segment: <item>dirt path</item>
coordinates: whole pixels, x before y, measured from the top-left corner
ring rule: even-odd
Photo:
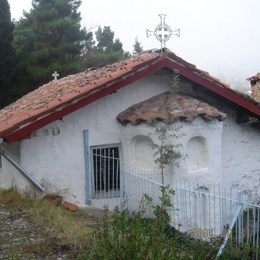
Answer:
[[[30,222],[28,211],[24,210],[20,210],[14,209],[10,210],[6,207],[4,205],[0,205],[0,259],[10,259],[14,260],[19,259],[34,260],[46,259],[50,260],[75,259],[76,252],[68,245],[64,244],[49,231],[44,227],[38,226]]]

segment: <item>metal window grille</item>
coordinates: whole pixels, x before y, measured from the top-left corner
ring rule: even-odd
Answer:
[[[92,147],[92,182],[93,198],[98,199],[106,198],[119,197],[120,195],[120,171],[119,150],[119,146],[100,146],[98,147]]]

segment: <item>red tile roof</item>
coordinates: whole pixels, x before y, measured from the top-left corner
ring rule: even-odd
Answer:
[[[246,80],[249,80],[251,85],[251,93],[252,91],[251,96],[258,102],[260,102],[260,73],[257,73],[256,75],[249,78]]]
[[[256,82],[260,80],[260,73],[257,73],[257,74],[251,77],[247,78],[247,80],[249,80],[251,82]]]
[[[171,70],[178,70],[180,75],[223,97],[259,117],[260,113],[259,103],[249,97],[235,91],[231,89],[226,85],[208,74],[208,73],[198,69],[193,65],[185,61],[171,52],[163,53],[159,51],[148,51],[135,57],[98,69],[88,69],[87,71],[77,74],[68,76],[59,80],[55,80],[48,83],[29,93],[14,103],[0,110],[0,137],[5,139],[6,142],[13,142],[30,136],[32,132],[48,124],[113,92],[123,87],[128,84],[148,75],[163,68],[167,68]]]
[[[160,121],[173,122],[179,119],[183,121],[192,121],[199,116],[205,120],[210,121],[217,118],[220,122],[226,118],[226,114],[219,111],[215,108],[204,102],[194,98],[186,94],[173,94],[172,92],[168,91],[141,102],[130,107],[118,115],[117,118],[120,123],[124,125],[131,123],[132,125],[136,125],[143,122],[151,123],[155,121]]]

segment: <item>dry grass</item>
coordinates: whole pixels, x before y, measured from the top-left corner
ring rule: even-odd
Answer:
[[[22,195],[18,193],[15,189],[10,189],[6,190],[0,190],[0,204],[3,204],[8,206],[9,207],[21,207],[25,206],[25,200]]]
[[[50,231],[54,232],[56,236],[64,241],[64,242],[74,246],[79,249],[84,248],[88,246],[90,242],[91,235],[93,231],[93,227],[88,224],[90,221],[84,213],[80,212],[71,212],[59,207],[51,205],[45,200],[38,200],[32,202],[30,209],[31,216],[33,221],[38,224],[47,226]]]
[[[61,207],[49,204],[47,200],[37,200],[29,198],[29,196],[23,196],[14,189],[10,189],[8,190],[0,190],[0,204],[5,204],[9,209],[16,208],[22,208],[28,210],[30,214],[30,220],[34,223],[45,228],[56,237],[61,240],[64,244],[68,244],[73,247],[77,249],[86,249],[90,245],[92,234],[93,233],[95,220],[91,217],[80,211],[78,212],[71,212]]]

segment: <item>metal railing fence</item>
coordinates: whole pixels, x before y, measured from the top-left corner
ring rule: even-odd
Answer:
[[[247,196],[242,194],[239,190],[228,187],[223,187],[220,185],[199,185],[183,180],[179,181],[176,180],[172,182],[171,187],[175,192],[172,203],[174,209],[170,211],[171,217],[171,225],[180,231],[186,233],[195,238],[207,241],[219,240],[223,241],[219,249],[217,257],[221,255],[226,248],[234,250],[240,250],[244,247],[250,248],[253,259],[258,259],[260,240],[260,205],[249,202]],[[156,205],[160,203],[159,197],[161,196],[161,184],[157,180],[152,172],[136,170],[131,169],[129,170],[120,170],[124,180],[123,193],[129,209],[133,211],[137,209],[142,198],[143,194],[148,194]]]
[[[253,259],[258,259],[260,240],[260,205],[249,202],[246,195],[241,193],[236,189],[219,185],[200,185],[182,180],[172,180],[171,187],[175,192],[172,203],[174,209],[170,211],[171,221],[171,225],[181,232],[189,234],[191,237],[208,241],[218,240],[223,242],[219,249],[217,257],[219,256],[228,248],[239,250],[244,247],[250,247],[253,255]],[[137,210],[144,195],[145,194],[152,198],[154,204],[160,204],[161,189],[160,176],[156,175],[154,172],[134,169],[127,169],[120,167],[120,197],[102,197],[104,200],[94,200],[99,202],[98,206],[109,206],[109,208],[125,206],[131,211]]]

